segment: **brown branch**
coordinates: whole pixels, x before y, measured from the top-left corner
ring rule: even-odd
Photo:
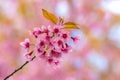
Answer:
[[[3,79],[6,80],[12,76],[17,72],[20,70],[26,65],[30,62],[34,60],[36,57],[35,55],[33,58],[32,57],[30,61],[27,61],[17,69],[15,70],[10,74]]]

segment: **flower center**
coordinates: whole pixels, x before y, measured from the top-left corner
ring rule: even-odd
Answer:
[[[67,34],[63,34],[62,37],[66,39],[67,38]]]
[[[59,29],[55,28],[54,31],[56,33],[60,32],[59,31]]]

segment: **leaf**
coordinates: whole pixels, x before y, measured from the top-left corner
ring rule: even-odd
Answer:
[[[79,29],[79,28],[76,23],[72,22],[68,22],[64,23],[64,28],[67,29]]]
[[[57,17],[53,14],[44,9],[42,9],[43,16],[47,19],[54,23],[55,25],[57,22]]]

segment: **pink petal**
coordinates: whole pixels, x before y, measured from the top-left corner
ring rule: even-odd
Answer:
[[[24,42],[20,42],[20,45],[23,47],[25,47],[25,43]]]

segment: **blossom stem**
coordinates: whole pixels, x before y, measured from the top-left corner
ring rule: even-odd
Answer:
[[[26,65],[30,62],[34,60],[36,57],[35,55],[34,57],[32,57],[30,61],[26,61],[25,63],[15,70],[10,74],[3,79],[6,80],[12,76],[17,72],[20,70]]]

